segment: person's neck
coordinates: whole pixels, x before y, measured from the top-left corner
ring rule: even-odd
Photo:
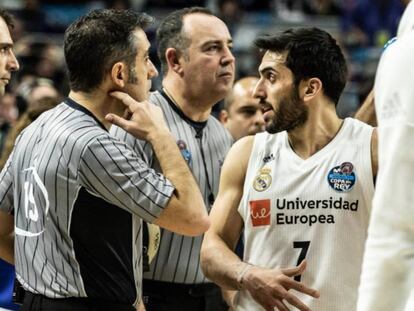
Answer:
[[[288,131],[288,137],[290,145],[297,155],[303,159],[306,159],[310,157],[326,146],[338,133],[344,121],[337,116],[334,105],[323,109],[319,109],[319,111],[309,111],[308,120],[302,125],[292,130]]]
[[[171,100],[184,114],[188,118],[193,121],[200,122],[206,121],[210,115],[212,108],[216,102],[212,102],[205,94],[193,94],[190,89],[177,84],[171,79],[164,79],[163,84],[163,89],[166,94]]]
[[[109,113],[115,113],[111,107],[114,107],[113,103],[114,99],[110,98],[106,93],[95,92],[89,93],[70,91],[68,97],[75,101],[77,103],[85,108],[93,114],[105,127],[108,131],[111,125],[112,124],[105,120],[105,116]]]

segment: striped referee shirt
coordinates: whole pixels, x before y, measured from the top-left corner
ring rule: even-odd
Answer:
[[[15,219],[15,261],[17,278],[26,290],[52,298],[77,297],[88,297],[130,304],[137,303],[141,296],[142,268],[141,247],[141,225],[142,219],[151,222],[162,212],[174,190],[171,183],[144,163],[134,151],[123,142],[111,136],[101,123],[88,110],[70,99],[66,99],[63,103],[43,114],[18,136],[13,152],[0,175],[0,209],[13,214]]]
[[[178,146],[184,158],[188,164],[200,188],[206,206],[209,211],[217,194],[221,167],[225,157],[232,144],[233,140],[229,132],[222,126],[218,120],[211,116],[206,122],[195,122],[187,118],[163,91],[151,93],[150,101],[161,107],[170,130],[177,141]],[[160,281],[177,283],[196,284],[208,282],[202,272],[200,266],[200,250],[203,236],[193,237],[187,237],[162,229],[159,250],[150,267],[150,271],[144,273],[144,278]],[[111,127],[111,133],[125,141],[152,167],[159,171],[160,167],[154,156],[152,148],[149,144],[136,138],[117,127]]]

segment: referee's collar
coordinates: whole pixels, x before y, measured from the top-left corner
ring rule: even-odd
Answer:
[[[104,125],[97,119],[95,115],[83,106],[79,104],[72,99],[68,97],[64,100],[64,103],[74,109],[82,112],[92,117],[98,124],[101,127],[106,131],[108,131]]]
[[[175,112],[185,121],[193,127],[196,131],[198,133],[204,129],[206,127],[208,120],[204,121],[194,121],[187,117],[183,112],[165,92],[162,88],[159,92],[167,101],[168,103]]]

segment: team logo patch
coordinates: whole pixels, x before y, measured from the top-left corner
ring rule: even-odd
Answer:
[[[258,174],[255,178],[253,183],[253,187],[256,191],[260,192],[264,191],[269,188],[270,184],[271,186],[272,178],[270,174],[271,170],[268,168],[263,168],[261,169],[260,169]]]
[[[253,227],[270,225],[271,214],[270,205],[270,201],[271,200],[267,199],[265,200],[261,200],[249,201],[250,211],[250,215]]]
[[[182,155],[186,162],[190,165],[192,160],[192,156],[190,151],[187,149],[187,145],[186,144],[183,140],[178,140],[177,143],[177,145]]]
[[[328,174],[328,182],[331,188],[339,192],[345,192],[350,191],[353,187],[356,181],[356,176],[353,170],[354,170],[353,164],[349,162],[345,162],[338,166],[332,168]]]

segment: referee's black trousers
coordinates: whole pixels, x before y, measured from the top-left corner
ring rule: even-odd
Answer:
[[[212,283],[204,284],[184,284],[164,282],[149,280],[143,280],[143,299],[146,311],[227,311],[228,307],[222,298],[220,287]]]
[[[26,291],[22,307],[21,307],[20,311],[135,311],[135,309],[132,305],[111,302],[100,300],[88,298],[68,298],[54,299],[48,298],[42,295],[38,295]]]

